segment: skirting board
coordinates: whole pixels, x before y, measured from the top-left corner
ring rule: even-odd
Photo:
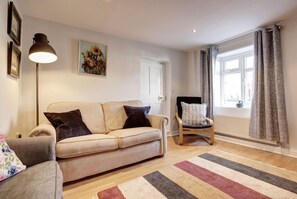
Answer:
[[[287,149],[282,148],[278,146],[273,146],[265,144],[252,142],[250,141],[243,140],[237,139],[215,134],[215,139],[216,139],[232,143],[236,144],[261,150],[270,152],[284,155],[292,157],[297,158],[297,151],[294,151]]]
[[[292,157],[297,158],[297,151],[295,151],[287,149],[282,148],[278,146],[274,146],[260,143],[253,142],[251,141],[243,140],[235,138],[227,137],[228,136],[218,135],[216,132],[215,134],[215,141],[216,139],[220,140],[236,144],[252,148],[259,149],[265,151],[271,152],[273,153],[280,154]],[[178,135],[178,130],[170,132],[168,132],[168,136],[174,136]]]
[[[171,136],[169,137],[174,136],[180,135],[179,134],[178,130],[173,131],[167,132],[167,136]]]
[[[277,147],[279,147],[279,143],[278,145],[277,142],[273,141],[263,140],[255,138],[249,137],[250,138],[245,137],[237,136],[229,134],[227,134],[219,132],[215,132],[215,135],[220,135],[226,137],[242,140],[250,142],[258,143],[272,146]]]

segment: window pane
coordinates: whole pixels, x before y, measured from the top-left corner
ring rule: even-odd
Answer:
[[[239,60],[237,59],[233,60],[227,61],[225,63],[224,69],[226,70],[230,70],[239,68]]]
[[[221,62],[217,61],[215,66],[215,70],[213,80],[213,91],[214,95],[213,97],[214,101],[214,105],[218,107],[221,106],[221,76],[220,69],[221,71]]]
[[[253,95],[253,91],[254,87],[253,89],[254,83],[253,85],[254,79],[254,71],[248,71],[250,72],[246,72],[245,87],[245,103],[250,104],[251,104]]]
[[[224,77],[223,86],[224,100],[224,105],[229,106],[235,106],[235,103],[241,100],[241,74],[239,73],[235,73],[231,74],[225,74]]]
[[[249,57],[245,57],[245,68],[253,68],[254,66],[254,56],[247,56]]]

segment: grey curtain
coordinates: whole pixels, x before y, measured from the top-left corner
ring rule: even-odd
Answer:
[[[276,25],[271,29],[262,29],[255,32],[254,37],[255,70],[255,80],[254,95],[252,103],[249,131],[250,136],[271,141],[276,141],[284,147],[288,147],[289,140],[285,101],[284,83],[280,36],[280,28]]]
[[[208,104],[207,105],[207,117],[213,119],[213,69],[215,64],[217,53],[217,48],[213,46],[205,50],[200,51],[200,81],[201,97],[202,103]]]

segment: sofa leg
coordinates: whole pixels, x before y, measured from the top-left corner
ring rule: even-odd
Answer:
[[[160,158],[163,158],[164,156],[164,154],[162,154],[156,157]]]

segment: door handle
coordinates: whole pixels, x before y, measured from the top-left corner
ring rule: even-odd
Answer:
[[[158,96],[158,100],[162,101],[165,100],[165,96]]]

